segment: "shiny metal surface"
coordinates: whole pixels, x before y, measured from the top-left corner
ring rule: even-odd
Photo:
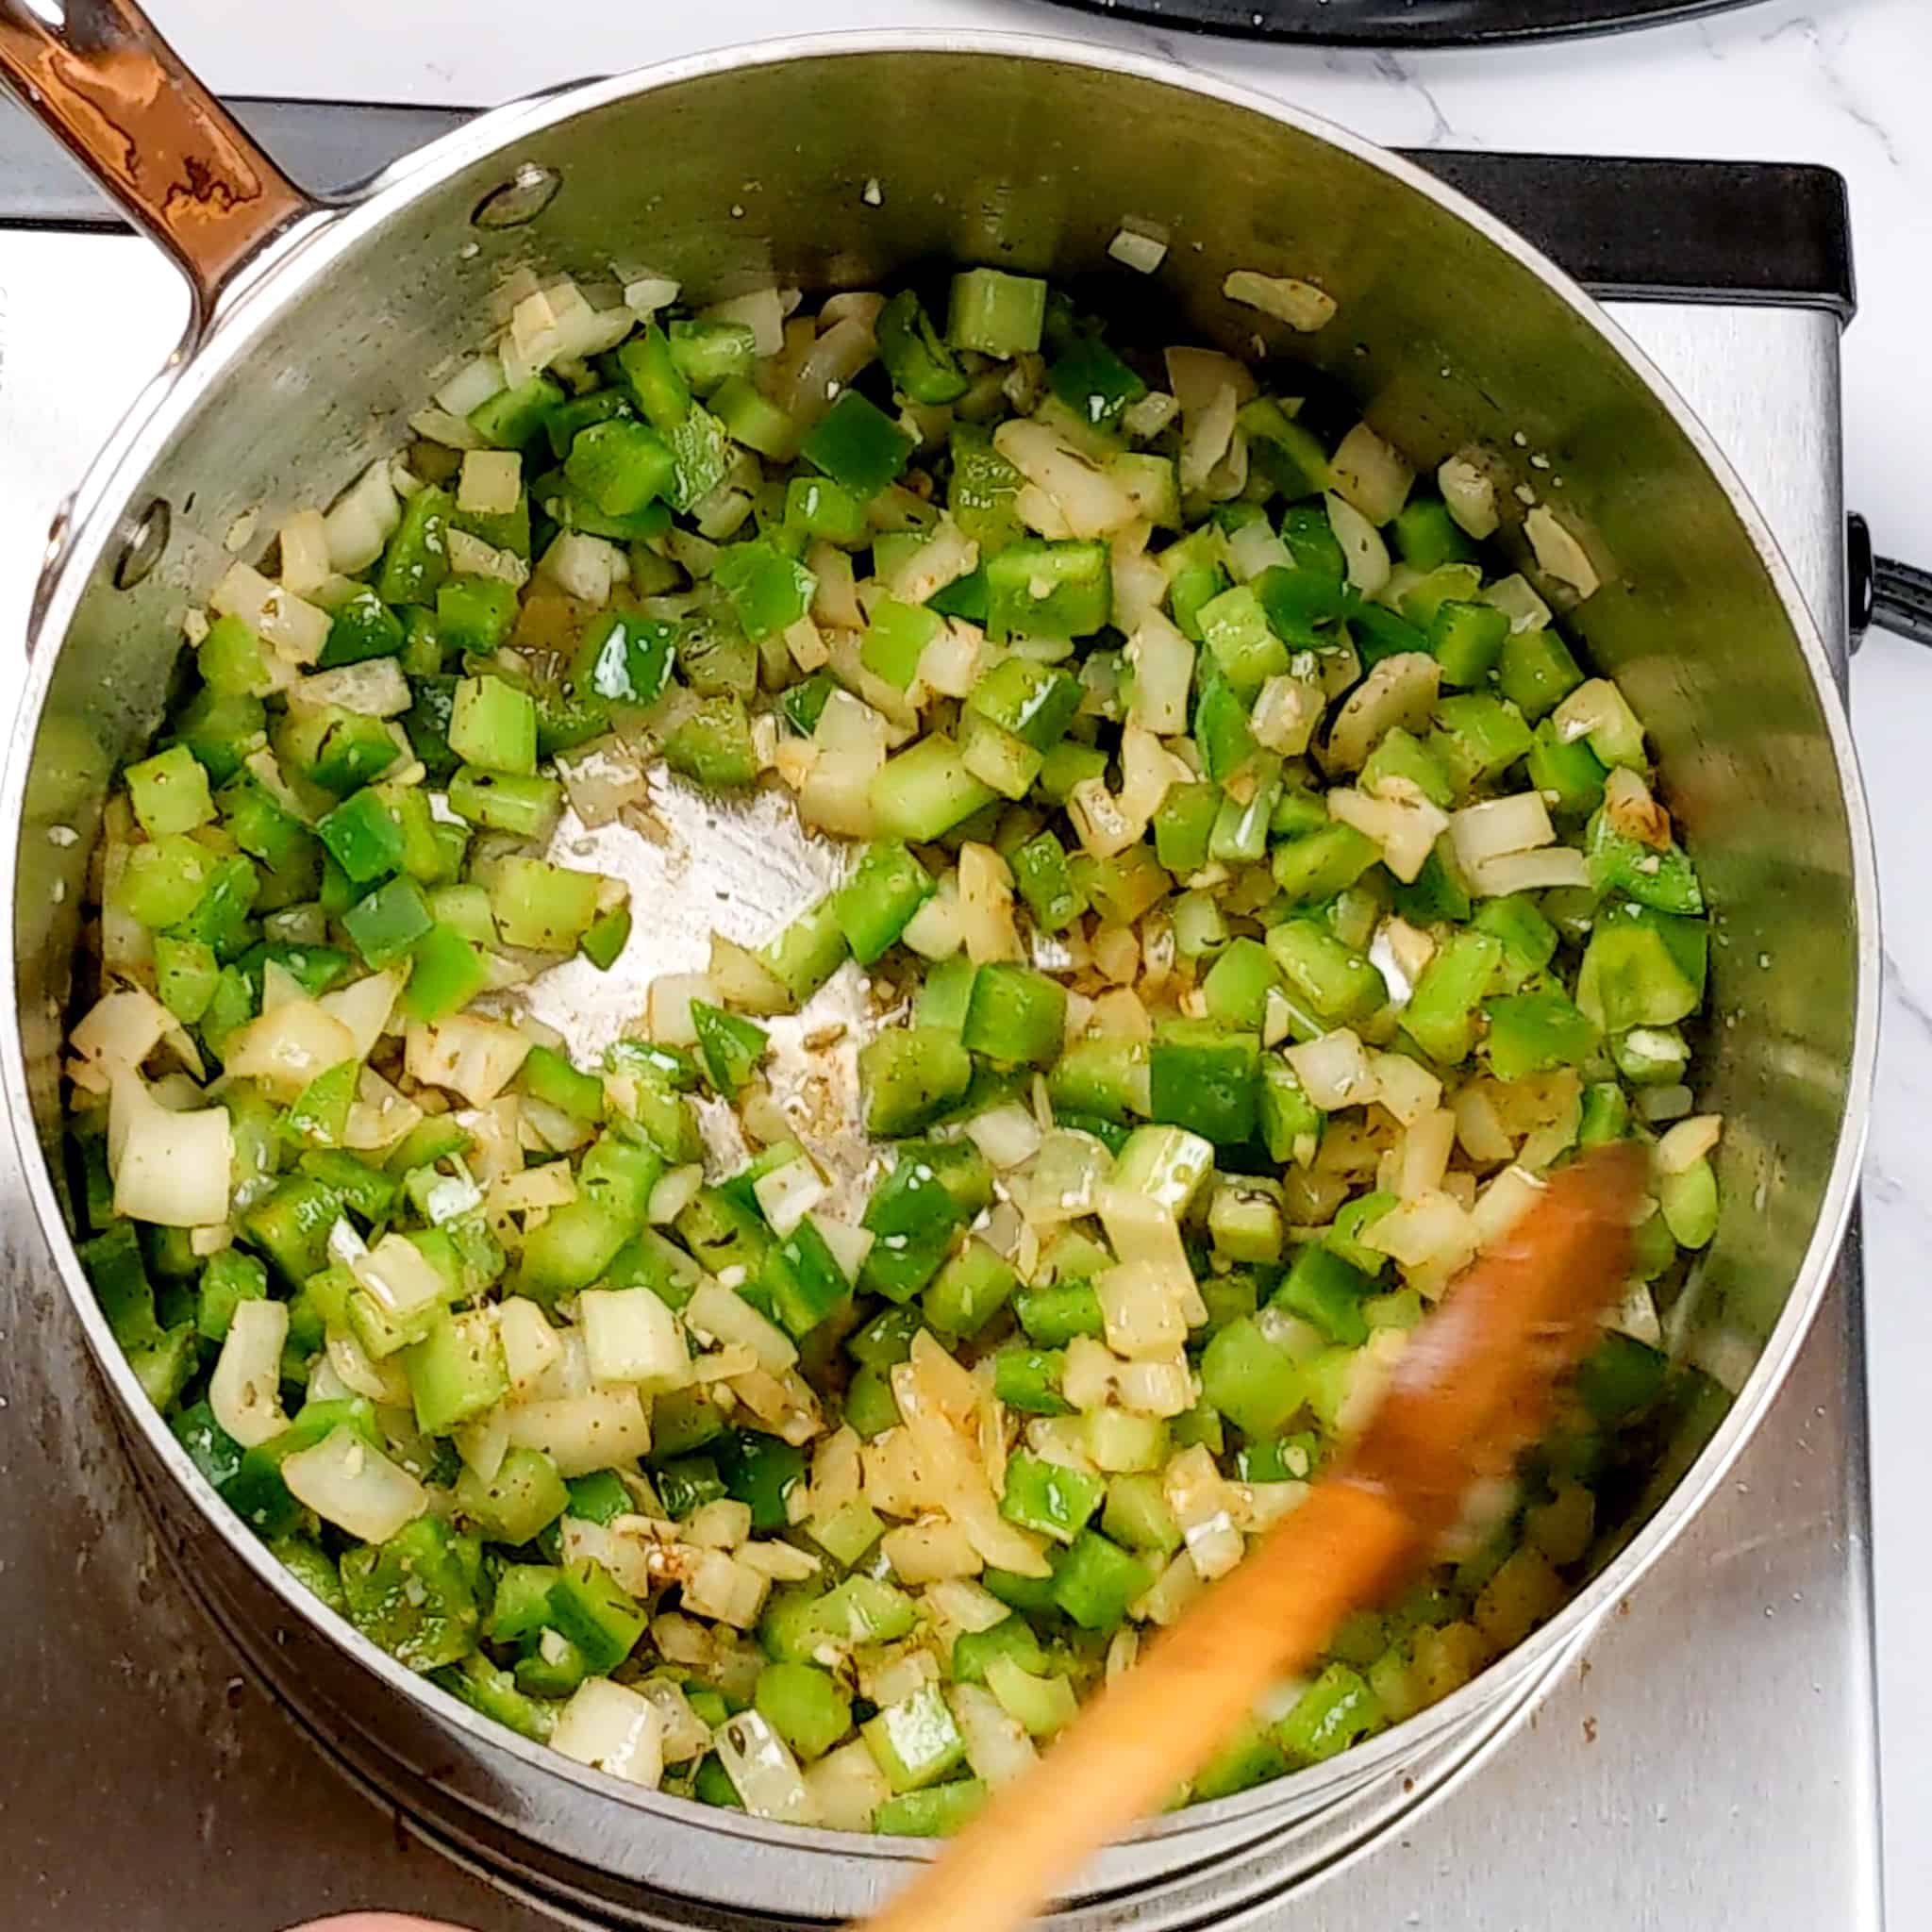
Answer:
[[[1622,1614],[1608,1618],[1507,1746],[1445,1795],[1278,1908],[1248,1915],[1257,1927],[1385,1932],[1407,1925],[1546,1928],[1876,1932],[1878,1918],[1857,1251],[1852,1251],[1786,1388],[1725,1484]],[[0,1871],[0,1923],[11,1932],[178,1932],[185,1916],[208,1932],[259,1932],[314,1912],[387,1902],[491,1932],[536,1932],[564,1920],[517,1902],[403,1835],[325,1763],[171,1575],[111,1436],[112,1417],[30,1213],[11,1149],[0,1149],[0,1722],[22,1747],[0,1759],[0,1815],[11,1857]],[[159,260],[126,237],[0,233],[0,479],[14,514],[0,522],[0,624],[19,631],[48,519],[95,441],[175,338],[186,303]],[[1700,307],[1624,308],[1618,316],[1678,384],[1747,478],[1814,608],[1832,609],[1838,571],[1837,328],[1828,317]],[[104,1811],[140,1840],[140,1860],[97,1856]],[[0,692],[15,697],[25,667],[0,657]]]
[[[155,715],[179,604],[215,565],[214,541],[240,509],[261,505],[267,528],[293,501],[285,452],[300,449],[303,501],[348,477],[475,326],[510,265],[658,267],[716,293],[769,278],[854,284],[936,251],[1074,271],[1097,266],[1123,212],[1161,221],[1176,235],[1170,285],[1183,326],[1241,343],[1253,320],[1214,292],[1226,267],[1277,264],[1320,278],[1343,299],[1343,320],[1313,345],[1365,399],[1370,417],[1426,461],[1476,437],[1566,512],[1613,579],[1582,614],[1581,629],[1638,700],[1726,918],[1712,981],[1727,1021],[1713,1041],[1713,1100],[1729,1115],[1727,1215],[1685,1344],[1745,1391],[1701,1462],[1577,1607],[1461,1696],[1326,1771],[1164,1821],[1097,1862],[1089,1883],[1145,1924],[1222,1913],[1262,1840],[1274,1839],[1264,1891],[1346,1854],[1360,1834],[1491,1736],[1683,1524],[1767,1405],[1820,1297],[1849,1199],[1870,1075],[1874,942],[1869,844],[1825,658],[1754,513],[1710,472],[1711,447],[1619,353],[1592,311],[1481,216],[1361,146],[1113,58],[890,42],[803,58],[709,59],[493,115],[402,169],[367,207],[295,237],[220,316],[198,359],[84,491],[41,615],[42,646],[10,769],[7,822],[22,824],[14,892],[23,1041],[7,1041],[8,1098],[50,1103],[53,1023],[80,894],[54,825],[90,826],[108,769]],[[57,1258],[174,1524],[204,1578],[264,1657],[288,1639],[319,1645],[304,1691],[325,1724],[348,1715],[473,1842],[509,1833],[565,1881],[625,1901],[642,1882],[738,1906],[841,1916],[865,1907],[912,1849],[751,1825],[618,1790],[483,1727],[319,1613],[217,1508],[133,1393],[63,1245]],[[529,229],[471,234],[466,213],[523,159],[558,169],[565,190]],[[158,492],[175,506],[176,546],[147,583],[124,594],[106,577],[127,518]],[[973,182],[926,136],[938,96],[950,118],[978,129]],[[29,1148],[28,1183],[51,1224],[53,1190]]]

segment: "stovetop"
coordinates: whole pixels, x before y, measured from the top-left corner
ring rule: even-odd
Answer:
[[[1426,1924],[1445,1932],[1691,1932],[1748,1925],[1756,1932],[1876,1932],[1880,1924],[1860,1274],[1855,1235],[1807,1346],[1733,1477],[1633,1599],[1620,1606],[1522,1730],[1474,1762],[1439,1802],[1360,1857],[1317,1877],[1269,1925],[1373,1932]],[[358,1906],[390,1905],[493,1932],[540,1932],[566,1922],[490,1884],[375,1809],[228,1653],[155,1543],[25,1200],[12,1148],[0,1144],[0,1925],[11,1932],[253,1932]],[[1818,170],[1428,154],[1414,158],[1491,206],[1598,291],[1697,409],[1757,498],[1834,647],[1846,640],[1837,352],[1852,292],[1841,183]],[[53,511],[117,416],[179,337],[186,298],[160,258],[115,226],[53,148],[10,113],[0,125],[0,606],[18,637]],[[321,188],[354,180],[450,125],[440,110],[249,103],[244,115],[295,175]],[[18,651],[0,653],[0,704],[19,689]]]

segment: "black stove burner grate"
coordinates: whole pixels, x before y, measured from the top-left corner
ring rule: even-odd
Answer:
[[[1414,47],[1491,44],[1595,35],[1680,22],[1752,4],[1757,0],[1058,0],[1087,12],[1242,38],[1328,44]]]

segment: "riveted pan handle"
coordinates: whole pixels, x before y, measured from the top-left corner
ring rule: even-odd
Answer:
[[[0,80],[66,147],[137,225],[171,254],[191,282],[197,327],[205,323],[226,282],[264,243],[317,205],[283,175],[198,81],[131,0],[0,0]]]

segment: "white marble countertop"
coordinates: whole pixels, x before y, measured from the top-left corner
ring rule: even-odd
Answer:
[[[546,14],[506,0],[336,0],[332,6],[237,8],[228,0],[149,0],[158,21],[215,88],[228,92],[485,105],[576,77],[769,35],[846,27],[929,25],[1091,35],[1237,78],[1388,143],[1813,161],[1838,169],[1851,183],[1862,308],[1845,347],[1847,502],[1869,516],[1878,547],[1932,566],[1932,515],[1924,511],[1923,443],[1932,441],[1932,401],[1908,373],[1923,366],[1932,284],[1931,3],[1918,0],[1771,0],[1688,25],[1520,50],[1374,55],[1254,46],[1085,18],[1027,0],[718,0],[675,8],[658,0],[582,0]],[[1932,1672],[1917,1624],[1932,1599],[1932,1546],[1916,1486],[1923,1469],[1924,1355],[1932,1359],[1932,1299],[1917,1277],[1932,1250],[1932,1151],[1916,1108],[1932,1108],[1932,908],[1910,853],[1926,810],[1916,795],[1932,713],[1932,654],[1874,633],[1854,667],[1854,714],[1874,804],[1884,884],[1890,988],[1866,1197],[1887,1882],[1893,1926],[1932,1925],[1932,1836],[1920,1827],[1932,1799]]]

